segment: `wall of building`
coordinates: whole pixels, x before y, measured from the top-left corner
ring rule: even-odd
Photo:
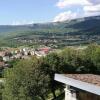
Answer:
[[[80,93],[79,91],[77,95],[79,96],[77,96],[78,100],[100,100],[100,96],[93,94],[83,91],[80,91]]]

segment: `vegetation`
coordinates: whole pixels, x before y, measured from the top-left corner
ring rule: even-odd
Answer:
[[[34,45],[49,45],[49,46],[53,44],[59,47],[63,47],[67,45],[78,45],[82,44],[82,45],[91,43],[92,42],[98,42],[96,43],[100,44],[100,39],[99,41],[100,35],[100,25],[99,27],[100,21],[100,16],[93,16],[95,17],[90,17],[77,19],[69,21],[60,22],[52,23],[34,24],[26,25],[8,26],[0,26],[0,46],[5,46],[16,47],[24,45],[29,45],[27,46]],[[56,39],[56,43],[55,41]],[[46,41],[48,42],[45,42]]]
[[[3,86],[0,82],[0,100],[2,100],[2,92]]]
[[[78,50],[80,49],[67,48],[62,51],[63,52],[57,53],[52,53],[48,55],[45,57],[37,59],[35,57],[30,60],[23,60],[16,62],[18,63],[12,63],[14,64],[13,67],[6,69],[4,72],[5,83],[3,84],[4,88],[0,89],[0,98],[2,95],[2,100],[48,100],[49,93],[50,95],[51,93],[53,97],[50,97],[56,99],[59,97],[56,93],[57,90],[59,90],[61,95],[62,93],[63,95],[63,87],[58,83],[54,81],[54,74],[57,73],[62,73],[60,74],[69,73],[85,73],[100,74],[100,46],[96,45],[97,44],[92,44],[87,47],[89,48],[83,49]]]
[[[12,68],[7,70],[4,75],[6,79],[5,86],[3,87],[5,87],[3,91],[3,100],[35,100],[35,98],[37,98],[36,100],[40,98],[43,100],[45,100],[44,96],[46,96],[48,91],[49,80],[49,76],[42,70],[43,65],[44,65],[42,61],[38,61],[38,59],[34,59],[36,60],[22,60],[16,65]]]
[[[66,48],[61,51],[63,52],[55,53],[51,53],[44,57],[38,59],[35,57],[30,60],[23,60],[13,61],[9,62],[11,66],[10,68],[7,68],[2,71],[2,68],[0,68],[0,77],[3,77],[5,80],[3,84],[0,83],[0,100],[47,100],[52,98],[53,99],[59,100],[58,95],[58,94],[62,94],[61,98],[63,99],[63,86],[62,86],[54,80],[54,76],[56,72],[61,74],[68,73],[85,73],[100,74],[100,46],[96,44],[91,44],[93,45],[89,45],[86,49]],[[82,18],[69,21],[52,23],[38,24],[22,25],[16,26],[12,26],[6,25],[8,26],[2,25],[0,27],[0,47],[5,46],[5,47],[9,47],[30,46],[34,46],[34,48],[40,45],[44,45],[55,48],[60,48],[64,47],[68,45],[80,45],[88,44],[92,42],[96,42],[100,45],[100,16],[96,16],[94,17]],[[0,57],[0,61],[2,61],[2,57]],[[59,90],[59,93],[55,92]]]

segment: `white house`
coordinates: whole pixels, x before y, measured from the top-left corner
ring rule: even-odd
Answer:
[[[10,57],[8,56],[4,56],[3,59],[3,61],[10,61]]]
[[[33,51],[30,51],[31,56],[32,55],[35,55],[35,51],[31,50]]]

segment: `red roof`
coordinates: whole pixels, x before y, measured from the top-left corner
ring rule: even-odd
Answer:
[[[39,50],[46,52],[44,53],[48,53],[50,49],[51,48],[42,48],[40,49]]]

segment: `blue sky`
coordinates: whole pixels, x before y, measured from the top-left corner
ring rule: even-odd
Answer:
[[[0,0],[0,23],[1,25],[10,24],[20,24],[35,23],[44,22],[57,21],[61,21],[76,18],[80,16],[81,17],[86,15],[84,14],[88,13],[87,14],[86,16],[91,15],[99,14],[96,12],[100,12],[97,10],[100,10],[100,4],[99,0],[95,0],[95,2],[92,1],[94,0]],[[91,9],[88,8],[92,7],[91,8]],[[90,13],[91,11],[92,13],[92,14]],[[92,8],[92,12],[91,10]],[[80,1],[82,2],[79,2]]]
[[[23,22],[21,23],[28,22],[32,22],[30,21],[37,22],[44,22],[51,21],[56,14],[59,13],[59,8],[58,10],[56,6],[55,8],[55,2],[56,4],[57,0],[0,0],[0,24],[8,24]]]

